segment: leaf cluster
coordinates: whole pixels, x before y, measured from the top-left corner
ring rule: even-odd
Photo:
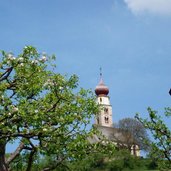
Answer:
[[[18,147],[5,161],[7,162],[3,165],[9,166],[18,156],[24,152],[27,152],[27,170],[30,170],[37,154],[44,156],[52,156],[54,162],[50,166],[46,166],[48,170],[56,168],[65,160],[74,160],[83,157],[87,152],[89,145],[89,143],[86,138],[94,132],[93,128],[90,132],[86,130],[87,126],[90,122],[91,117],[98,111],[98,106],[96,105],[94,97],[90,90],[78,89],[78,77],[74,75],[67,77],[49,70],[51,61],[54,59],[54,56],[48,56],[44,54],[39,54],[35,48],[31,46],[26,46],[23,50],[23,52],[16,57],[13,54],[2,51],[2,55],[0,65],[0,140],[0,148],[5,148],[8,143],[14,142],[19,139],[20,143]],[[5,155],[4,151],[0,151],[0,155]],[[0,160],[0,167],[2,162],[5,162]]]
[[[142,119],[137,113],[136,117],[145,127],[146,128],[150,130],[154,139],[154,141],[150,143],[149,144],[149,145],[151,149],[150,156],[155,159],[155,160],[160,162],[160,166],[166,168],[171,168],[171,131],[160,115],[159,115],[157,111],[155,111],[148,107],[149,119]],[[167,119],[170,119],[171,113],[171,108],[166,108],[165,111],[164,115],[165,115]]]

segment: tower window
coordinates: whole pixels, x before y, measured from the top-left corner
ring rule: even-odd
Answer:
[[[104,108],[104,113],[107,114],[108,114],[108,108]]]
[[[102,98],[100,98],[100,102],[102,102]]]
[[[105,119],[105,123],[109,123],[109,119],[108,116],[104,116],[106,117],[103,119]]]

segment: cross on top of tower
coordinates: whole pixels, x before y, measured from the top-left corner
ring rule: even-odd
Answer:
[[[100,67],[100,77],[102,77],[102,67]]]

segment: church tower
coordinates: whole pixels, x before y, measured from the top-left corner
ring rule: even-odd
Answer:
[[[100,106],[100,108],[99,115],[98,113],[95,120],[95,124],[99,125],[100,126],[112,127],[113,126],[112,117],[112,106],[110,104],[110,99],[108,95],[109,91],[108,87],[104,84],[104,82],[102,78],[102,73],[100,73],[100,81],[98,85],[96,86],[95,91],[97,98],[97,102]]]

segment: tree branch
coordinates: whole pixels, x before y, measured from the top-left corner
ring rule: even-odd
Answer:
[[[1,75],[0,81],[2,81],[8,78],[8,77],[12,71],[13,69],[13,67],[9,67],[11,68],[8,68],[6,72]]]
[[[37,151],[36,148],[33,148],[31,152],[30,153],[28,160],[28,163],[26,171],[31,171],[32,166],[34,157],[34,155],[36,152]]]
[[[22,141],[19,146],[17,148],[14,153],[11,154],[11,155],[6,161],[8,165],[17,157],[24,148],[24,144]]]

